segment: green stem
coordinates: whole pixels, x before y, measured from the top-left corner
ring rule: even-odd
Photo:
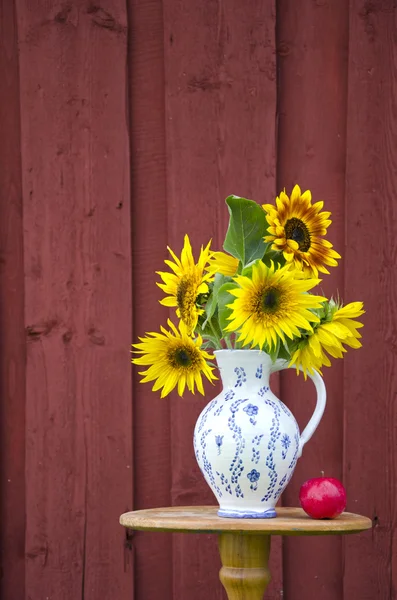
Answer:
[[[242,342],[238,342],[237,339],[238,341],[238,334],[236,334],[235,337],[235,348],[237,349],[241,349],[242,347]]]
[[[230,339],[229,336],[225,336],[224,338],[226,345],[228,349],[233,349],[233,347]]]
[[[217,344],[218,348],[216,349],[222,349],[222,348],[218,334],[215,329],[212,322],[212,319],[211,319],[208,321],[212,332],[214,337],[217,341]]]

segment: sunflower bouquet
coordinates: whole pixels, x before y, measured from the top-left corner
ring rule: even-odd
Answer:
[[[311,191],[302,192],[297,184],[289,197],[283,190],[273,204],[260,205],[253,201],[231,195],[226,200],[230,216],[229,224],[222,251],[211,251],[211,242],[202,248],[196,263],[189,238],[186,234],[180,258],[169,247],[170,258],[164,261],[169,270],[157,272],[161,280],[157,284],[165,295],[160,304],[175,309],[178,324],[168,319],[168,328],[160,327],[160,332],[149,333],[133,346],[133,363],[146,367],[141,382],[154,382],[153,391],[161,390],[161,397],[168,395],[175,387],[181,396],[186,387],[194,393],[196,389],[204,395],[202,376],[212,382],[217,379],[210,350],[225,348],[259,349],[269,354],[273,360],[285,359],[305,376],[330,365],[330,358],[342,358],[347,347],[359,348],[361,323],[355,319],[364,313],[362,302],[354,302],[343,306],[340,300],[311,293],[320,282],[319,273],[329,274],[328,267],[336,267],[341,257],[325,237],[331,221],[329,212],[323,211],[323,202],[312,203]]]

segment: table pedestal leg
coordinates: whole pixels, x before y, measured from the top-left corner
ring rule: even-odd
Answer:
[[[222,565],[219,576],[230,600],[263,600],[263,594],[271,578],[268,566],[270,547],[270,535],[255,535],[236,533],[220,533],[219,538],[219,547]]]

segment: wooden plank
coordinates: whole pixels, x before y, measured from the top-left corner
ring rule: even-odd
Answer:
[[[162,0],[130,0],[128,4],[129,32],[129,86],[132,204],[133,294],[133,331],[135,340],[149,331],[159,330],[160,324],[165,325],[168,314],[167,309],[159,304],[161,293],[155,283],[158,278],[154,271],[164,270],[164,259],[167,255],[167,219],[165,149],[164,47]],[[170,413],[169,401],[160,399],[159,394],[151,392],[151,386],[139,383],[138,367],[134,367],[134,427],[133,431],[134,447],[134,505],[135,509],[169,505],[171,484]],[[137,598],[155,598],[172,599],[172,535],[144,534],[138,533],[134,538],[135,560],[135,571],[134,584]]]
[[[100,6],[76,1],[65,4],[17,0],[20,55],[25,276],[28,349],[27,364],[27,427],[26,484],[27,488],[26,585],[30,600],[46,598],[96,600],[132,597],[131,557],[125,546],[125,534],[118,524],[118,516],[132,503],[131,376],[130,360],[131,322],[131,268],[128,134],[126,119],[126,65],[127,45],[125,3],[121,0],[105,0]]]
[[[396,341],[397,277],[396,272],[397,247],[395,234],[397,223],[395,192],[397,184],[395,134],[397,127],[396,105],[397,83],[396,67],[397,63],[396,40],[397,8],[392,0],[375,3],[353,0],[350,5],[348,125],[347,129],[346,226],[347,237],[345,290],[348,299],[363,299],[366,311],[364,317],[363,348],[347,357],[345,373],[345,477],[351,509],[360,511],[373,519],[374,528],[371,536],[359,536],[354,540],[345,540],[344,597],[368,600],[374,598],[395,598],[397,589],[396,500],[397,429],[396,406],[397,372]]]
[[[346,59],[348,36],[348,8],[344,0],[331,3],[323,2],[280,0],[277,5],[277,38],[279,85],[278,114],[278,189],[286,188],[290,192],[296,182],[304,189],[311,189],[315,200],[324,199],[327,210],[332,212],[333,223],[328,237],[343,255],[344,243],[345,120],[347,68]],[[284,594],[290,600],[321,597],[327,600],[339,600],[342,596],[342,559],[340,538],[321,540],[302,539],[286,540],[284,544]],[[328,475],[340,478],[342,473],[343,421],[343,366],[341,361],[325,373],[328,401],[325,414],[317,432],[304,451],[291,482],[284,493],[284,505],[299,506],[298,494],[301,484],[308,478],[320,476],[322,470]],[[308,421],[314,406],[314,391],[310,383],[306,383],[293,372],[281,374],[281,398],[291,409],[302,428]],[[332,275],[324,277],[322,287],[327,294],[343,294],[343,260],[337,270],[332,270]]]
[[[25,558],[24,553],[25,531],[25,352],[22,200],[21,179],[18,49],[14,1],[0,0],[0,77],[2,83],[0,87],[0,187],[0,331],[1,341],[0,364],[0,491],[0,557],[1,563],[0,596],[9,600],[19,600],[25,597]]]
[[[344,512],[335,519],[313,519],[306,514],[301,507],[279,507],[276,518],[262,519],[250,519],[228,518],[218,517],[218,506],[194,506],[190,506],[148,509],[133,511],[121,515],[120,522],[123,526],[135,530],[188,532],[205,533],[205,532],[218,533],[224,532],[242,534],[256,537],[256,534],[296,536],[313,535],[334,535],[338,533],[349,534],[371,529],[373,523],[368,517],[348,512]]]
[[[273,198],[275,190],[275,123],[276,99],[275,42],[274,37],[275,11],[273,2],[246,4],[234,0],[228,3],[181,3],[174,0],[164,2],[164,24],[165,54],[168,209],[169,244],[178,253],[181,249],[185,232],[191,236],[195,257],[201,245],[212,239],[214,248],[221,249],[228,218],[224,198],[231,193],[248,196],[259,201]],[[173,470],[172,501],[174,505],[213,504],[214,499],[196,465],[192,445],[194,424],[206,402],[215,395],[216,390],[208,386],[206,398],[186,396],[172,399],[172,462]],[[217,585],[219,558],[213,537],[183,536],[176,534],[174,538],[174,584],[173,597],[197,599],[207,596],[213,598]],[[281,587],[281,572],[274,569],[274,587]]]

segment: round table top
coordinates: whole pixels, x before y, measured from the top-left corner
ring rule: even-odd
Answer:
[[[137,530],[208,533],[231,532],[240,532],[248,534],[307,535],[348,534],[362,531],[372,528],[372,523],[369,518],[355,514],[346,512],[331,520],[316,520],[308,517],[301,508],[277,507],[277,517],[266,519],[225,518],[217,516],[218,507],[212,506],[194,506],[192,507],[173,507],[139,510],[126,513],[120,516],[120,525],[130,529]]]

